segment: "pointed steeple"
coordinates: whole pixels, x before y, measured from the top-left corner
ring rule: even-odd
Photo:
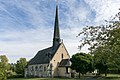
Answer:
[[[53,43],[53,47],[57,47],[60,43],[60,36],[59,25],[58,12],[58,0],[56,2],[56,10],[55,21],[54,30]]]

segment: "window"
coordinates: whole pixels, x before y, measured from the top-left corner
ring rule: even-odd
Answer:
[[[38,68],[38,66],[36,66],[35,69],[36,71]]]
[[[59,66],[59,62],[57,62],[57,66]]]
[[[34,71],[34,67],[32,65],[31,71]]]
[[[42,72],[43,70],[42,69],[42,65],[39,66],[39,71]]]
[[[66,67],[66,73],[70,73],[68,71],[68,67]]]
[[[44,73],[46,70],[46,66],[44,66]]]
[[[41,67],[43,66],[39,66],[39,69],[43,68]]]
[[[63,53],[61,56],[63,60]]]

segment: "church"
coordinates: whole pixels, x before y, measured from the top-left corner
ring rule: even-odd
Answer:
[[[38,53],[29,61],[27,66],[25,68],[25,77],[65,77],[70,78],[71,76],[71,70],[70,66],[71,68],[70,56],[63,42],[62,40],[61,42],[60,35],[59,26],[58,11],[58,4],[56,4],[56,13],[55,18],[54,31],[53,40],[53,44],[52,46],[42,50],[38,51]]]

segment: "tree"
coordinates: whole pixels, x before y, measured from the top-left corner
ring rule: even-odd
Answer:
[[[91,54],[94,54],[94,60],[96,69],[98,69],[99,73],[100,76],[101,72],[104,72],[105,74],[106,77],[107,75],[107,71],[109,67],[110,69],[110,65],[111,67],[113,63],[111,56],[108,52],[107,50],[106,52],[107,48],[106,50],[107,47],[102,48],[104,47],[100,47],[96,48],[96,50]]]
[[[88,48],[90,51],[93,56],[94,54],[94,58],[96,63],[96,68],[98,68],[100,70],[105,69],[105,75],[107,76],[106,70],[110,67],[115,67],[119,69],[120,64],[119,59],[120,61],[120,50],[119,52],[120,48],[120,12],[116,15],[116,19],[118,16],[119,20],[117,22],[116,20],[114,21],[115,20],[109,21],[108,20],[107,24],[98,26],[88,26],[84,28],[83,29],[78,36],[82,36],[81,42],[83,43],[81,44],[80,44],[79,48],[81,49],[84,45],[88,44],[90,47]]]
[[[17,61],[16,66],[16,73],[21,75],[24,76],[24,69],[27,64],[26,58],[21,58]]]
[[[75,72],[79,72],[79,79],[80,77],[80,73],[83,75],[87,73],[89,70],[90,72],[94,70],[93,63],[93,57],[89,54],[82,53],[78,53],[74,55],[73,55],[71,59],[72,64],[71,67],[73,69],[77,71]]]
[[[15,63],[11,63],[10,66],[10,70],[13,72],[15,72],[16,68],[15,66],[17,65]]]
[[[7,55],[1,55],[0,58],[0,80],[6,80],[7,76],[7,71],[9,67],[8,66],[8,60],[6,56]]]

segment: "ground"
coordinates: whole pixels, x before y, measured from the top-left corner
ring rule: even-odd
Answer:
[[[9,79],[6,80],[120,80],[120,75],[118,74],[108,74],[108,76],[107,77],[101,76],[103,77],[90,76],[86,76],[82,77],[79,79],[75,79],[71,78],[73,79],[60,78],[29,78],[28,79],[26,78],[27,79],[23,78]]]

